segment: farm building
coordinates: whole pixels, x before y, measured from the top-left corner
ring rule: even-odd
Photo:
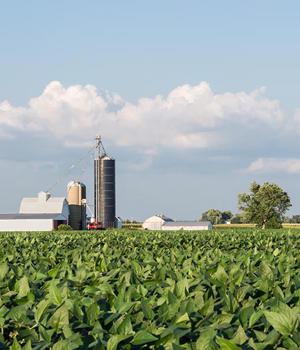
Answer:
[[[21,202],[19,213],[15,214],[0,214],[0,231],[50,231],[57,228],[59,224],[68,223],[69,211],[68,203],[65,198],[58,197],[51,197],[50,193],[43,192],[39,192],[38,197],[30,198],[24,198]]]
[[[69,214],[69,210],[67,200],[63,197],[51,197],[50,193],[46,192],[39,192],[38,197],[24,198],[22,199],[19,211],[20,214],[35,214],[39,213],[48,214],[61,214],[67,219]]]
[[[161,230],[164,223],[168,222],[172,222],[173,220],[161,214],[159,215],[155,215],[145,220],[142,226],[144,228],[142,229],[151,230]]]
[[[194,231],[203,230],[211,230],[212,226],[211,222],[207,221],[203,222],[193,221],[175,221],[173,222],[165,222],[162,226],[162,230],[184,230],[191,231],[196,230]]]
[[[155,215],[145,220],[142,226],[144,229],[149,230],[168,230],[172,231],[177,230],[211,230],[212,226],[211,222],[207,221],[203,222],[193,221],[174,221],[174,220],[163,215]]]
[[[118,229],[122,228],[123,224],[123,222],[122,218],[118,217],[116,217],[115,220],[115,228],[119,228]]]

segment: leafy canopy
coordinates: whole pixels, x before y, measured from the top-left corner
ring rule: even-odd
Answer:
[[[283,221],[285,212],[291,207],[290,199],[287,193],[277,185],[266,182],[262,186],[255,182],[250,185],[250,193],[243,193],[239,194],[238,201],[239,209],[243,211],[245,218],[250,222],[256,223],[258,227],[267,228],[273,228],[280,227]]]
[[[201,220],[205,221],[209,221],[213,224],[222,224],[229,220],[233,217],[233,214],[229,211],[223,211],[223,212],[217,209],[210,209],[208,210],[202,214]]]

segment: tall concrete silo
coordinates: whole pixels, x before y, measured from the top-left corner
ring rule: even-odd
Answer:
[[[98,153],[94,161],[94,198],[95,218],[97,222],[101,222],[104,228],[114,227],[116,214],[116,204],[115,181],[115,160],[107,155],[101,141],[100,137],[96,138],[97,143],[97,147]]]
[[[67,199],[69,206],[69,223],[71,227],[75,230],[81,230],[86,229],[86,186],[82,183],[77,181],[73,181],[68,184],[67,189]]]

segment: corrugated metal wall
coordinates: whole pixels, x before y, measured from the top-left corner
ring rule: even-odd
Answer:
[[[94,161],[94,183],[95,217],[97,221],[101,222],[104,228],[114,227],[116,214],[116,204],[115,181],[115,160],[110,158],[107,155],[96,158]]]

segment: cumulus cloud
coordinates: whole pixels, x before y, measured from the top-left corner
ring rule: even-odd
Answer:
[[[278,173],[299,174],[300,172],[300,158],[259,158],[251,163],[247,169],[248,172],[259,173],[274,173],[274,172]]]
[[[85,147],[96,134],[101,134],[105,139],[118,146],[138,147],[146,153],[150,151],[155,152],[159,147],[172,148],[200,149],[221,147],[232,142],[234,134],[240,129],[254,131],[264,127],[280,129],[283,123],[283,115],[278,101],[269,99],[265,95],[265,89],[261,88],[249,93],[243,92],[216,94],[206,81],[194,86],[184,84],[174,89],[166,96],[158,95],[152,98],[140,98],[135,104],[127,101],[117,94],[97,90],[95,86],[89,85],[76,85],[65,88],[59,81],[53,81],[48,84],[40,96],[31,98],[27,106],[15,107],[7,101],[0,102],[0,138],[12,137],[16,131],[23,131],[42,134],[59,140],[66,146],[80,146]]]
[[[300,109],[298,109],[294,114],[294,115],[293,119],[289,125],[289,129],[298,130],[299,132],[300,122]]]

